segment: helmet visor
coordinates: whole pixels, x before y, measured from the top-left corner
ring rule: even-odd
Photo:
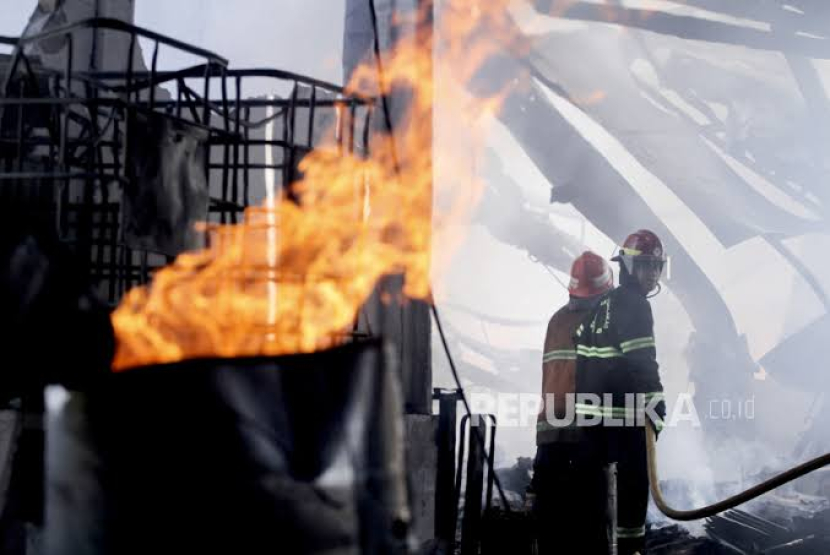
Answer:
[[[665,261],[662,257],[648,256],[635,256],[633,260],[635,268],[657,273],[662,274],[665,265]]]

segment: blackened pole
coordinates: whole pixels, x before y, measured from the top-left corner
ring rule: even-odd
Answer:
[[[432,416],[431,325],[429,307],[424,301],[410,300],[404,304],[400,303],[405,277],[398,273],[382,279],[361,311],[357,326],[371,335],[380,335],[396,349],[405,408],[406,460],[407,474],[412,482],[412,535],[417,544],[426,545],[436,537],[437,419]],[[389,53],[402,44],[415,42],[422,52],[432,53],[432,0],[346,0],[343,59],[344,81],[347,85],[356,68],[361,65],[376,76],[376,83],[383,83],[388,91],[387,77],[392,71]],[[420,156],[432,156],[432,113],[409,119],[405,117],[412,105],[412,90],[392,89],[385,99],[386,107],[376,105],[372,118],[370,149],[376,152],[391,148],[395,149],[396,168],[401,170],[399,184],[372,183],[369,187],[397,186],[403,188],[410,186],[404,177],[407,169]],[[409,133],[426,134],[425,141],[418,141],[420,152],[414,152],[407,148]],[[431,169],[431,158],[427,164],[421,162],[419,166]],[[376,94],[381,86],[363,93]],[[412,17],[414,14],[427,14],[424,18]],[[432,191],[423,191],[431,200]]]
[[[391,276],[381,282],[366,305],[365,316],[373,333],[382,335],[397,347],[406,413],[428,415],[432,413],[431,327],[428,303],[418,300],[409,300],[401,306],[403,277]],[[383,68],[389,58],[388,53],[405,41],[416,41],[422,51],[432,53],[433,0],[346,0],[343,59],[344,80],[347,84],[357,65],[365,64],[377,73],[379,81],[383,78]],[[386,106],[379,105],[373,119],[376,139],[370,148],[381,149],[395,148],[394,158],[403,170],[418,156],[431,156],[431,115],[410,120],[405,117],[410,107],[412,91],[396,87],[387,95]],[[414,132],[428,136],[427,140],[419,143],[422,151],[410,152],[403,148],[407,134]],[[380,51],[380,65],[375,55],[375,37]],[[381,297],[395,299],[390,303],[381,302]],[[387,135],[388,127],[392,128],[392,142]],[[420,13],[423,17],[410,17]],[[377,187],[384,184],[372,184]]]
[[[485,421],[477,415],[470,419],[470,431],[468,445],[468,453],[466,478],[465,501],[462,522],[461,549],[461,555],[477,555],[479,551],[479,544],[481,536],[481,517],[483,488],[484,454],[482,443],[477,439],[476,434],[480,433],[483,438],[486,431],[481,423]]]
[[[436,435],[437,447],[437,469],[435,525],[435,534],[436,538],[444,548],[444,552],[450,553],[454,552],[455,537],[457,525],[457,501],[455,493],[455,473],[457,405],[459,400],[459,394],[457,390],[449,390],[435,389],[434,397],[439,403],[439,421]]]

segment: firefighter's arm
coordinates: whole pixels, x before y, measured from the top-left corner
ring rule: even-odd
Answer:
[[[662,383],[659,375],[653,327],[653,319],[650,305],[645,298],[631,297],[617,313],[616,331],[620,350],[627,363],[626,367],[631,371],[630,392],[644,395],[647,415],[658,433],[662,430],[666,411]]]

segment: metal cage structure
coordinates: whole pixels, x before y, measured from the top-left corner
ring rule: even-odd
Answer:
[[[298,164],[312,149],[325,148],[340,154],[367,156],[374,99],[346,93],[341,86],[275,69],[232,69],[220,55],[115,19],[94,18],[16,39],[0,37],[0,43],[14,50],[0,66],[0,206],[39,230],[54,234],[74,249],[102,298],[114,306],[130,287],[149,282],[153,272],[183,251],[204,246],[205,238],[193,228],[196,222],[239,223],[245,208],[259,204],[280,191],[292,198],[291,185],[298,177]],[[165,52],[196,62],[177,69],[158,70]],[[103,47],[119,51],[124,67],[100,67]],[[253,82],[267,93],[254,97],[243,97]],[[150,50],[149,65],[145,66],[141,48]]]

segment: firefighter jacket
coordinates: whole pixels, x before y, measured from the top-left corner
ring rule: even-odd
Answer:
[[[541,410],[538,416],[536,440],[537,445],[558,442],[573,442],[579,439],[579,431],[574,425],[567,425],[568,409],[567,404],[571,402],[570,417],[573,421],[573,396],[575,388],[576,351],[573,338],[578,327],[596,305],[599,298],[592,299],[573,299],[553,315],[548,324],[544,345],[542,368],[542,397]]]
[[[651,306],[643,293],[634,285],[623,285],[611,291],[599,302],[591,314],[578,326],[574,338],[577,352],[575,409],[578,425],[585,426],[588,421],[601,422],[604,426],[643,425],[648,419],[658,433],[664,425],[665,407],[662,385],[658,371]]]

